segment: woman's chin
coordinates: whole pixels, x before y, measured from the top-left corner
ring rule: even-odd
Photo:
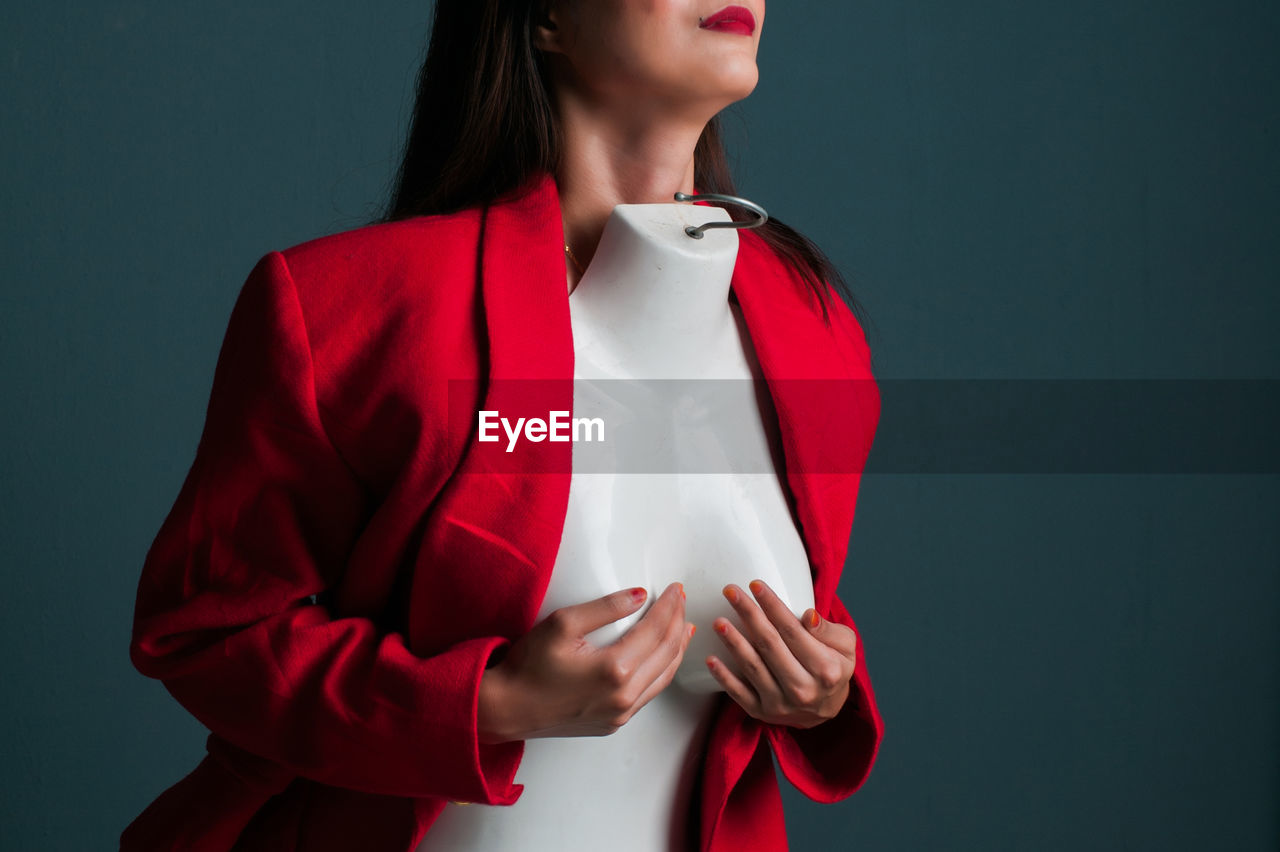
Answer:
[[[721,97],[733,101],[744,99],[753,92],[759,82],[759,72],[755,60],[749,57],[733,57],[724,59],[721,63],[694,76],[700,83],[699,88],[710,96],[714,92],[716,97]]]
[[[748,69],[750,73],[739,73],[725,80],[724,89],[727,98],[734,102],[742,100],[749,96],[758,85],[759,77],[756,67],[753,62]]]

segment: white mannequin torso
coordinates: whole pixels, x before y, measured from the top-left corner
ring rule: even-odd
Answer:
[[[526,786],[519,801],[507,807],[449,805],[429,829],[415,852],[513,852],[608,847],[614,852],[663,852],[685,848],[702,750],[720,688],[703,661],[711,653],[737,671],[728,649],[711,628],[717,615],[740,627],[740,621],[720,591],[730,581],[744,589],[754,577],[766,581],[798,615],[814,603],[808,559],[774,464],[772,407],[751,381],[760,377],[745,324],[728,298],[738,247],[736,229],[710,229],[700,241],[685,235],[683,227],[730,219],[722,208],[671,203],[616,206],[589,267],[569,297],[575,356],[574,417],[599,415],[606,421],[606,443],[594,448],[575,443],[569,501],[560,548],[537,621],[555,610],[632,586],[647,587],[651,597],[640,611],[589,634],[588,640],[603,646],[625,634],[671,581],[685,584],[687,620],[699,625],[674,682],[643,707],[617,733],[604,737],[528,739],[515,781]],[[638,422],[663,433],[609,430],[613,413],[628,411],[627,399],[652,399],[686,380],[713,380],[715,412],[679,406],[650,421],[642,411]],[[688,472],[687,459],[709,460],[726,453],[723,426],[729,422],[734,466],[701,467],[719,472]]]

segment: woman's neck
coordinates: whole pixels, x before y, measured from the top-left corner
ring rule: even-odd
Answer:
[[[739,245],[736,230],[708,229],[701,240],[690,237],[683,228],[712,221],[730,221],[729,213],[720,207],[671,203],[617,205],[608,219],[593,257],[569,299],[576,329],[598,331],[601,345],[631,373],[654,375],[681,375],[693,364],[717,351],[734,327],[728,297]]]
[[[598,115],[573,98],[562,104],[563,144],[555,176],[566,243],[584,268],[591,263],[605,224],[615,207],[621,204],[672,203],[675,192],[695,193],[694,150],[704,126],[665,120],[619,125],[616,119]],[[568,277],[569,290],[573,289],[579,274],[571,265]]]

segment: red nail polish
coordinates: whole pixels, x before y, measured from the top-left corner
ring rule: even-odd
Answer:
[[[644,600],[647,594],[645,589],[640,587],[631,588],[631,596],[636,603]]]
[[[748,585],[753,594],[759,596],[763,591],[764,584],[758,580],[754,580]]]
[[[806,619],[809,627],[816,627],[819,622],[819,617],[815,609],[811,611]]]
[[[733,586],[726,586],[723,592],[726,598],[732,603],[736,604],[738,601],[738,592]]]

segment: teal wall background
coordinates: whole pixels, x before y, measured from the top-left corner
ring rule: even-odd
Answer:
[[[264,252],[359,224],[376,212],[396,164],[430,16],[430,3],[215,3],[49,1],[0,12],[3,227],[0,231],[0,413],[0,561],[6,574],[0,621],[0,835],[7,850],[111,849],[124,825],[202,757],[204,730],[126,658],[133,598],[143,558],[192,461],[225,322],[244,276]],[[1017,2],[928,0],[845,4],[811,1],[770,4],[763,34],[760,87],[729,118],[741,192],[816,239],[843,268],[875,321],[871,340],[880,378],[1280,378],[1280,158],[1280,5],[1262,0]],[[1274,849],[1280,846],[1280,518],[1276,475],[883,475],[865,478],[841,595],[860,624],[887,731],[877,766],[858,795],[821,807],[784,788],[792,848],[885,850]]]

